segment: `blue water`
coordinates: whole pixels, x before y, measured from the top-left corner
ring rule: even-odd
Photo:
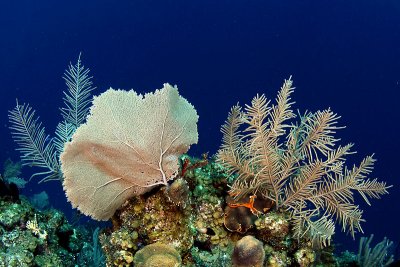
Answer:
[[[8,128],[7,112],[14,107],[16,97],[21,102],[28,102],[35,108],[49,133],[53,133],[60,118],[59,109],[62,105],[62,91],[66,89],[61,77],[68,63],[75,62],[81,51],[84,65],[91,68],[97,95],[110,87],[128,89],[132,88],[140,92],[152,91],[166,82],[178,85],[181,94],[195,106],[199,114],[199,144],[191,148],[190,154],[198,155],[207,151],[214,155],[221,142],[220,126],[224,121],[231,106],[237,103],[246,104],[259,92],[273,99],[284,79],[292,75],[296,89],[293,98],[296,102],[294,109],[315,111],[329,107],[342,116],[341,125],[348,126],[337,134],[343,143],[354,142],[358,154],[349,157],[349,166],[359,162],[364,156],[374,153],[378,161],[372,176],[394,185],[388,196],[372,202],[372,207],[367,207],[360,201],[367,222],[362,225],[366,235],[374,233],[377,241],[385,236],[398,243],[400,236],[398,225],[400,208],[399,156],[400,150],[400,114],[399,110],[400,86],[400,2],[396,0],[388,1],[252,1],[226,0],[180,1],[176,0],[64,1],[2,1],[0,11],[0,149],[0,163],[7,158],[18,159]],[[37,185],[32,181],[24,193],[30,194],[45,190],[49,191],[52,204],[70,214],[70,207],[58,182]],[[355,244],[350,237],[340,233],[335,240],[341,244],[340,249],[355,249]],[[25,167],[24,174],[29,176],[31,170]]]

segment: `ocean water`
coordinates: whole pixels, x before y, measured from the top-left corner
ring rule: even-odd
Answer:
[[[363,157],[373,154],[378,160],[372,175],[393,186],[381,200],[372,200],[372,207],[367,206],[357,195],[366,222],[362,223],[365,235],[374,234],[379,241],[385,236],[399,245],[400,193],[399,170],[400,134],[400,2],[395,0],[379,1],[255,1],[225,0],[181,1],[177,0],[107,1],[2,1],[0,9],[0,164],[8,158],[18,161],[19,155],[9,132],[8,111],[14,108],[16,99],[21,103],[31,103],[49,133],[53,133],[57,124],[61,119],[59,109],[62,105],[62,91],[66,89],[62,76],[69,62],[75,62],[81,52],[84,65],[90,69],[96,88],[93,93],[97,95],[109,88],[132,89],[144,93],[160,88],[166,82],[177,85],[182,96],[195,106],[199,116],[199,142],[190,149],[189,154],[199,156],[205,152],[214,155],[221,144],[222,135],[220,129],[231,107],[238,102],[242,105],[249,103],[256,94],[263,94],[273,100],[283,81],[291,76],[296,88],[293,95],[294,109],[302,112],[330,108],[341,116],[338,124],[347,127],[337,132],[342,144],[355,143],[354,150],[359,153],[348,157],[348,166],[359,163]],[[26,195],[46,190],[49,194],[51,204],[68,215],[72,214],[59,182],[39,184],[32,181],[23,191]],[[335,240],[341,250],[356,250],[359,234],[355,241],[338,227]],[[27,167],[22,171],[28,178],[33,171]]]

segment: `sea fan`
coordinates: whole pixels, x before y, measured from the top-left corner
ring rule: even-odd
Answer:
[[[87,121],[78,128],[74,134],[71,141],[67,143],[61,156],[62,170],[64,177],[63,186],[69,201],[83,213],[97,220],[108,220],[121,205],[130,197],[143,194],[158,185],[167,185],[169,180],[173,178],[179,169],[178,159],[181,154],[186,153],[190,146],[198,141],[197,126],[198,116],[193,106],[179,94],[177,88],[165,83],[163,88],[142,96],[132,90],[128,91],[110,89],[94,98]]]

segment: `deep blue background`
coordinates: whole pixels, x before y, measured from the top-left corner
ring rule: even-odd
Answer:
[[[53,133],[60,116],[58,108],[62,105],[62,92],[65,86],[61,77],[68,63],[75,61],[82,50],[84,64],[91,68],[98,94],[110,87],[136,90],[145,92],[160,88],[164,82],[178,84],[181,94],[195,106],[200,116],[199,127],[199,144],[190,151],[198,155],[203,152],[215,153],[222,139],[219,130],[231,106],[238,102],[247,103],[258,93],[264,93],[273,99],[284,78],[292,74],[296,88],[294,95],[295,109],[314,111],[329,107],[342,116],[341,124],[348,127],[338,133],[344,143],[355,142],[358,154],[350,157],[349,164],[357,163],[366,155],[374,153],[378,159],[373,176],[383,179],[394,186],[383,200],[373,201],[372,207],[361,206],[365,210],[363,227],[366,234],[375,233],[378,240],[386,236],[398,243],[400,236],[399,226],[400,185],[399,178],[400,146],[399,141],[400,125],[399,99],[400,79],[400,1],[388,1],[281,1],[229,1],[225,0],[181,1],[163,0],[121,1],[4,1],[0,2],[0,149],[0,163],[8,157],[17,160],[18,156],[8,130],[7,111],[15,107],[15,97],[21,102],[28,102],[37,110],[49,133]],[[39,192],[44,189],[50,192],[52,204],[60,208],[67,208],[59,182],[37,185],[32,181],[27,191]],[[338,235],[337,240],[343,244],[342,248],[356,248],[350,236]],[[25,167],[26,176],[31,171]]]

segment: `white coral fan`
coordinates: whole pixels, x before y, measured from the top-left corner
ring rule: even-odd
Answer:
[[[77,129],[70,142],[65,145],[61,158],[64,179],[63,186],[69,201],[82,212],[98,220],[108,220],[121,205],[131,196],[143,194],[158,185],[166,185],[178,170],[178,157],[182,154],[187,152],[190,145],[198,142],[197,126],[198,116],[193,106],[185,99],[179,95],[177,88],[165,83],[163,88],[142,96],[133,91],[127,91],[110,89],[94,99],[87,121]]]

